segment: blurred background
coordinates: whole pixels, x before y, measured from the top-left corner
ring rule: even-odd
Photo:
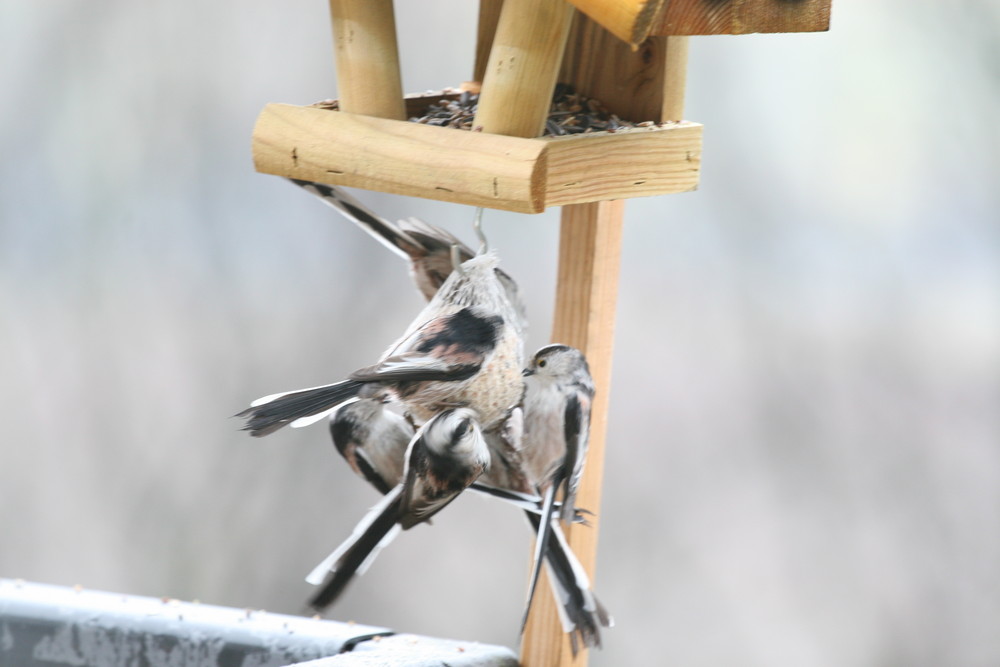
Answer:
[[[971,1],[835,0],[831,32],[824,34],[692,38],[686,116],[706,125],[702,184],[694,193],[629,201],[627,208],[596,589],[619,623],[591,664],[818,666],[1000,665],[1000,135],[1000,4]],[[254,174],[249,149],[254,118],[266,102],[306,103],[337,96],[326,2],[8,0],[0,5],[0,91],[0,576],[296,614],[311,590],[302,577],[345,536],[376,495],[335,456],[323,425],[252,440],[230,416],[262,394],[332,381],[375,358],[422,306],[403,263],[309,195],[275,177]],[[405,533],[353,587],[331,615],[406,631],[516,646],[530,540],[519,513],[465,496],[430,526]],[[458,84],[471,76],[477,2],[397,2],[405,89],[413,92]],[[489,212],[486,227],[509,272],[527,287],[532,350],[547,342],[552,316],[559,210],[536,216]],[[420,216],[471,240],[471,209],[359,191],[358,196],[386,217]]]

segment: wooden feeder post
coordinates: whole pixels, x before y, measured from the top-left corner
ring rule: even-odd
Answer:
[[[482,82],[482,88],[473,126],[489,133],[529,138],[542,135],[563,56],[573,14],[573,7],[562,0],[504,0]]]
[[[392,0],[329,0],[336,58],[335,63],[338,83],[340,107],[343,111],[388,119],[405,120],[405,115],[394,14]]]

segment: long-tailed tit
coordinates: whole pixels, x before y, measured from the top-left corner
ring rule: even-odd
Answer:
[[[313,194],[338,211],[396,254],[409,261],[411,277],[421,293],[429,302],[453,270],[451,254],[453,246],[457,248],[461,262],[470,259],[476,254],[450,232],[413,217],[394,223],[377,215],[341,188],[314,182],[295,179],[288,180]],[[517,323],[523,335],[527,325],[524,305],[516,282],[499,268],[497,275],[517,313]]]
[[[384,398],[361,399],[343,405],[330,416],[329,429],[334,446],[355,473],[384,495],[402,481],[406,450],[414,434],[414,429],[408,420],[391,409]],[[475,491],[497,498],[520,508],[536,513],[542,512],[543,498],[525,481],[528,477],[521,471],[520,453],[506,448],[498,450],[490,441],[495,438],[486,437],[491,457],[490,469],[469,488]],[[583,521],[576,516],[574,521]]]
[[[562,519],[567,522],[572,521],[574,504],[584,466],[589,439],[590,414],[595,388],[586,359],[580,350],[565,345],[553,344],[538,349],[524,373],[524,462],[527,474],[542,487],[563,488]]]
[[[590,413],[595,388],[585,357],[578,349],[554,343],[538,350],[524,372],[525,392],[522,404],[524,412],[523,454],[524,470],[545,497],[540,517],[528,516],[536,530],[536,542],[527,600],[522,626],[527,620],[543,560],[552,569],[552,560],[561,539],[561,528],[552,516],[557,491],[563,490],[562,509],[558,512],[564,521],[573,521],[576,513],[575,501],[584,466],[589,436]],[[610,619],[590,590],[586,578],[575,577],[571,582],[564,572],[557,570],[554,574],[563,576],[558,585],[569,586],[576,603],[567,603],[566,591],[556,591],[556,599],[563,603],[562,621],[572,637],[578,636],[589,646],[591,638],[599,644],[598,625],[608,625]],[[579,567],[571,569],[575,573],[584,571]],[[554,536],[558,543],[550,543]]]
[[[357,526],[350,537],[306,578],[311,582],[323,587],[309,602],[319,612],[334,602],[355,574],[367,568],[380,548],[390,541],[399,528],[406,530],[431,518],[478,478],[489,467],[490,457],[474,412],[467,408],[455,408],[438,413],[418,430],[408,446],[403,480],[388,492]]]
[[[407,448],[414,434],[414,429],[404,417],[388,408],[386,398],[364,398],[342,406],[331,416],[329,425],[332,442],[354,472],[374,486],[380,493],[385,494],[402,481]]]
[[[538,494],[538,477],[554,468],[566,449],[561,442],[538,448],[539,456],[525,449],[525,441],[532,442],[534,438],[523,435],[522,407],[511,409],[509,418],[484,434],[491,457],[490,468],[468,488],[506,501],[524,510],[533,530],[539,537],[532,572],[532,592],[542,563],[550,572],[550,584],[559,606],[560,619],[575,651],[579,644],[592,647],[600,646],[600,627],[609,625],[610,618],[590,589],[589,578],[566,543],[559,524],[551,521],[543,524],[539,517],[552,512],[555,484],[549,484],[543,500]],[[405,451],[413,433],[412,426],[379,399],[362,399],[339,408],[331,417],[330,432],[336,447],[356,472],[383,493],[401,481]],[[531,410],[531,422],[544,421],[542,413],[565,410],[557,401],[535,400],[547,394],[543,389],[549,382],[530,381],[532,400],[525,401],[525,409]],[[557,353],[542,348],[525,371],[529,378],[541,374],[562,376],[561,364],[551,366],[548,355]],[[313,583],[318,583],[334,561],[332,556],[310,576]],[[544,472],[532,477],[525,468],[525,459],[533,459],[534,466]],[[390,540],[383,538],[379,545],[383,546]],[[525,617],[532,601],[529,596]],[[356,532],[364,533],[363,526]]]
[[[444,409],[464,406],[473,409],[484,428],[489,428],[505,419],[511,407],[520,401],[524,386],[521,375],[522,340],[515,322],[516,315],[496,274],[497,257],[491,252],[467,260],[445,282],[431,301],[410,325],[402,337],[387,350],[377,364],[352,372],[346,380],[329,385],[264,396],[236,415],[248,419],[244,428],[256,436],[263,436],[293,422],[310,423],[352,397],[370,398],[387,395],[401,403],[415,423],[421,424]]]
[[[404,484],[404,461],[414,432],[409,423],[380,400],[362,399],[339,408],[331,417],[330,430],[334,444],[356,473],[384,494],[393,493],[396,486]],[[569,636],[574,653],[582,645],[592,647],[600,647],[600,627],[610,625],[610,618],[590,589],[589,579],[567,543],[559,525],[550,523],[552,539],[546,541],[544,559],[564,630]],[[383,512],[388,512],[393,499],[383,499],[358,526],[350,539],[315,569],[306,579],[317,585],[327,581],[327,587],[313,598],[311,605],[319,609],[331,604],[354,574],[361,574],[397,533]],[[505,461],[508,471],[495,475],[498,458],[496,446],[489,446],[491,465],[469,488],[503,500],[525,510],[531,528],[537,533],[541,526],[542,498],[525,490],[532,487],[513,481],[526,477],[510,467],[513,459]],[[433,446],[447,438],[447,430],[431,430],[432,420],[424,429],[424,446]],[[418,445],[408,451],[411,457],[421,452]],[[518,434],[517,426],[508,426]],[[498,482],[507,486],[492,486]],[[508,433],[507,437],[519,437]]]

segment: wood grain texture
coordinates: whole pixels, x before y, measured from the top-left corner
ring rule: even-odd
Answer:
[[[579,135],[527,139],[375,118],[323,108],[270,104],[261,112],[254,130],[252,148],[256,170],[287,177],[534,214],[549,206],[682,192],[696,188],[700,174],[702,126],[688,122]],[[422,102],[440,99],[443,93],[406,101],[417,114]]]
[[[434,127],[409,122],[388,120],[338,111],[271,103],[262,111],[255,126],[252,143],[254,163],[258,172],[393,193],[524,212],[539,212],[543,207],[542,174],[545,142]]]
[[[473,75],[473,81],[482,82],[484,77],[504,0],[480,0],[477,28],[476,48]]]
[[[551,101],[573,14],[573,7],[563,0],[504,0],[482,85],[474,127],[482,127],[484,132],[523,137],[536,137],[541,134]]]
[[[546,206],[563,205],[683,192],[695,189],[699,181],[702,149],[702,126],[694,122],[660,127],[639,128],[595,135],[548,139],[547,164],[544,177]]]
[[[652,29],[661,23],[666,2],[662,0],[569,0],[577,9],[603,27],[620,40],[633,45],[639,44],[649,36]]]
[[[662,87],[660,120],[667,121],[673,120],[678,121],[683,119],[686,85],[689,40],[688,36],[672,36],[659,38],[665,40],[665,62]]]
[[[652,32],[657,35],[690,35],[813,32],[829,30],[831,6],[832,0],[669,0],[661,22]]]
[[[572,84],[580,94],[599,99],[611,112],[631,121],[661,120],[662,102],[662,85],[666,63],[666,38],[649,38],[634,50],[587,16],[577,13],[574,19],[558,81]],[[589,57],[596,53],[603,57]]]
[[[348,112],[398,120],[404,120],[403,98],[394,14],[392,0],[329,0],[334,39],[335,61],[341,110]]]

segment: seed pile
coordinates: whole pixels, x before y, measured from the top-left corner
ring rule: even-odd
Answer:
[[[557,84],[542,136],[557,136],[598,132],[614,132],[620,128],[650,127],[658,124],[652,121],[636,122],[624,120],[609,112],[600,101],[577,93],[570,85]],[[409,121],[429,125],[476,131],[481,131],[481,127],[473,127],[474,118],[477,111],[479,94],[466,90],[455,97],[442,98],[426,107],[424,116],[410,116]],[[311,105],[319,108],[336,110],[340,107],[336,100],[325,100]]]
[[[608,111],[598,100],[576,93],[571,87],[560,84],[556,88],[543,136],[556,136],[604,131],[613,132],[620,128],[653,126],[653,121],[639,123],[623,120]],[[477,110],[479,94],[464,91],[455,99],[442,99],[430,105],[423,116],[411,117],[410,121],[424,124],[468,130],[480,130],[472,125]]]

